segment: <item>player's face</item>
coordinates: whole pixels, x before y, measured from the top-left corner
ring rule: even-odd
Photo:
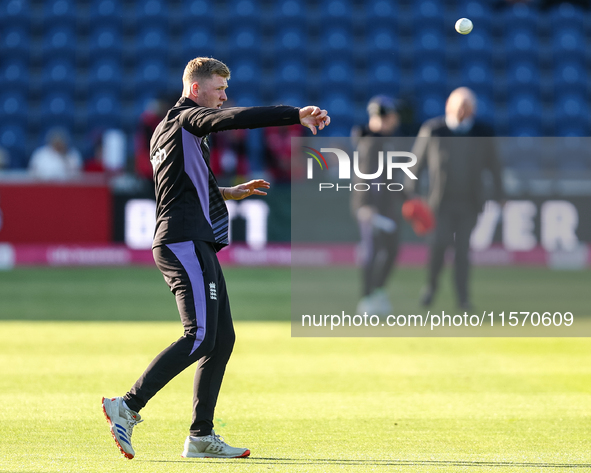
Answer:
[[[199,85],[197,101],[198,105],[210,108],[221,108],[223,104],[227,99],[225,89],[228,87],[226,79],[217,75],[213,75],[212,77],[201,82]]]

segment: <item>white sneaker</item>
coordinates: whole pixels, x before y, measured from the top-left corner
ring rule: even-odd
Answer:
[[[370,315],[377,313],[374,301],[371,294],[370,296],[366,296],[361,299],[358,304],[356,314],[363,315],[366,311]]]
[[[245,448],[237,448],[229,446],[223,439],[212,430],[212,434],[208,436],[198,437],[188,436],[185,441],[184,450],[181,456],[185,458],[240,458],[250,456],[250,450]]]
[[[133,459],[135,455],[134,449],[131,444],[131,438],[134,426],[143,421],[138,413],[129,409],[125,406],[121,397],[102,399],[103,412],[109,423],[111,433],[118,447],[123,455],[129,459]]]
[[[390,301],[386,292],[382,289],[376,289],[372,294],[372,299],[374,306],[377,315],[390,315],[392,312],[392,307]]]

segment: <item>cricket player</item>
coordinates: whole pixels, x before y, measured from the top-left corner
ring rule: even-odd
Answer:
[[[225,281],[216,253],[228,244],[228,212],[224,200],[240,200],[253,195],[265,195],[270,183],[259,179],[231,187],[219,187],[209,165],[210,150],[207,137],[210,133],[226,130],[300,124],[311,129],[313,134],[330,124],[330,119],[326,111],[314,106],[299,108],[288,106],[275,106],[222,109],[231,72],[225,64],[213,58],[198,57],[189,62],[184,70],[182,96],[157,127],[151,140],[150,153],[156,189],[157,218],[153,249],[154,260],[175,297],[184,330],[183,336],[159,354],[124,396],[103,399],[103,410],[116,443],[125,457],[132,459],[135,455],[131,440],[134,426],[142,421],[139,412],[157,392],[192,363],[198,362],[194,382],[193,418],[182,456],[228,458],[247,457],[250,453],[249,449],[232,447],[213,431],[214,411],[226,367],[234,345],[235,337]]]

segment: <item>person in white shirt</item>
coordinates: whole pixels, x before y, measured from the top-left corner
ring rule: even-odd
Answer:
[[[47,180],[68,180],[76,177],[81,173],[82,167],[82,158],[78,150],[69,146],[69,136],[66,130],[59,128],[52,128],[47,135],[47,144],[35,150],[30,158],[29,169],[32,175],[40,179]]]

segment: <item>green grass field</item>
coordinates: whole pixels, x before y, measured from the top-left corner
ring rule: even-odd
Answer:
[[[114,269],[24,269],[0,274],[0,472],[265,472],[403,471],[408,472],[496,471],[503,472],[591,471],[591,342],[585,338],[556,339],[494,338],[291,338],[289,321],[290,303],[289,269],[230,269],[227,274],[238,340],[227,371],[216,414],[216,431],[234,445],[251,447],[252,457],[238,460],[187,460],[179,458],[191,415],[192,369],[175,378],[142,412],[145,421],[134,430],[135,459],[129,462],[118,453],[100,409],[101,396],[122,395],[159,351],[183,333],[172,297],[156,268],[118,268]],[[534,281],[549,288],[532,303],[573,304],[582,311],[589,299],[590,272],[554,272],[537,269],[477,268],[474,287],[478,305],[491,304],[502,297],[525,305],[530,294],[516,294],[515,281]],[[403,269],[390,288],[403,305],[415,299],[423,279],[422,271]],[[356,272],[344,269],[343,277],[353,278]]]

